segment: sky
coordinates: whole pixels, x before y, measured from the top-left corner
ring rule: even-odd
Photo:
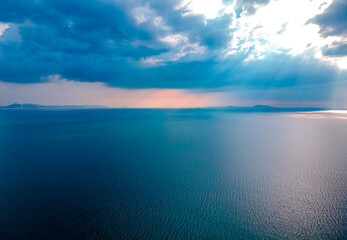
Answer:
[[[263,104],[281,107],[323,107],[340,108],[347,107],[347,1],[342,0],[125,0],[0,0],[0,106],[15,103],[30,103],[48,105],[99,105],[113,107],[168,107],[249,106]]]

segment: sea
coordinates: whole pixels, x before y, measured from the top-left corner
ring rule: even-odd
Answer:
[[[21,109],[11,110],[0,110],[0,239],[50,240],[55,239],[210,239],[347,239],[347,111],[292,112],[243,112],[213,109],[78,109],[68,110]]]

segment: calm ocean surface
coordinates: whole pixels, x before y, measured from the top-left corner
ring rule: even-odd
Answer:
[[[320,113],[243,113],[197,110],[97,110],[11,110],[0,110],[0,239],[205,239],[347,239],[347,118],[342,114]]]

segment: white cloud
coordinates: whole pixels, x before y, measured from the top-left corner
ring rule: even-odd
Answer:
[[[347,69],[347,57],[342,57],[326,56],[321,56],[321,58],[331,64],[336,65],[341,69]]]
[[[150,8],[148,4],[147,4],[143,6],[139,6],[132,9],[132,13],[134,18],[135,18],[137,24],[139,25],[143,23],[150,22],[148,21],[153,21],[153,20],[157,15],[155,11],[154,10]]]
[[[241,14],[240,18],[234,19],[230,27],[233,39],[230,43],[229,54],[235,54],[235,51],[240,52],[244,52],[252,54],[254,60],[260,59],[269,52],[283,52],[292,55],[306,54],[321,58],[321,51],[323,47],[331,44],[335,41],[340,41],[341,37],[332,37],[324,38],[319,35],[319,26],[308,22],[308,21],[318,14],[322,13],[332,2],[332,0],[318,0],[314,1],[308,0],[285,0],[277,1],[273,0],[268,4],[258,8],[255,14]]]
[[[206,46],[201,46],[199,42],[191,42],[188,36],[183,33],[179,33],[175,34],[169,34],[163,37],[159,38],[159,42],[160,41],[167,44],[170,49],[169,51],[155,56],[146,57],[141,59],[140,63],[147,67],[151,67],[164,65],[167,62],[171,62],[178,61],[185,57],[198,57],[202,55],[206,50]]]
[[[155,10],[153,10],[147,3],[146,5],[138,6],[133,8],[131,12],[138,26],[139,25],[146,23],[150,23],[154,26],[162,30],[169,30],[169,27],[165,24],[163,19],[162,16],[158,15]]]
[[[5,30],[9,28],[9,25],[4,23],[1,23],[0,21],[0,36],[2,36]]]
[[[212,19],[217,17],[220,16],[223,12],[225,10],[226,6],[224,5],[222,0],[184,0],[179,4],[180,5],[176,8],[185,10],[185,11],[184,15],[188,15],[195,14],[202,15],[207,19]]]
[[[176,34],[171,34],[161,38],[159,38],[159,40],[170,45],[174,47],[182,43],[187,43],[188,41],[188,37],[182,34],[178,34],[180,33]]]
[[[249,54],[245,61],[261,60],[269,53],[279,53],[291,55],[301,55],[319,58],[337,66],[342,69],[347,69],[346,63],[347,57],[328,57],[322,55],[322,48],[329,46],[336,41],[341,42],[342,37],[330,37],[324,38],[319,33],[319,26],[308,21],[322,12],[330,6],[333,0],[272,0],[267,4],[254,5],[257,10],[254,14],[249,14],[244,7],[244,12],[237,19],[234,9],[237,4],[237,0],[228,6],[221,0],[182,0],[176,9],[185,10],[183,16],[192,15],[200,15],[204,16],[206,20],[216,18],[226,14],[232,14],[234,18],[230,27],[232,38],[230,45],[226,52],[226,55],[234,55],[240,53],[244,53]],[[180,40],[175,36],[171,39],[161,39],[174,45]]]
[[[166,63],[171,62],[178,61],[185,57],[191,56],[192,57],[203,54],[206,50],[206,46],[201,46],[199,42],[192,42],[187,34],[182,32],[174,32],[170,26],[166,25],[164,18],[157,13],[148,3],[144,4],[145,5],[137,6],[132,8],[131,13],[137,25],[149,24],[142,27],[149,28],[152,33],[154,38],[159,42],[163,43],[168,49],[168,51],[160,54],[141,58],[139,61],[140,64],[145,67],[153,67],[165,65]],[[152,48],[158,48],[158,45],[153,45],[148,42],[135,40],[133,43],[134,46],[141,45]]]

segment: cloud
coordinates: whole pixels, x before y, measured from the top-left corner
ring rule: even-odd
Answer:
[[[328,48],[324,48],[323,51],[323,55],[328,56],[347,56],[347,43],[338,43],[332,47]]]
[[[264,0],[210,1],[131,0],[127,1],[115,0],[47,0],[43,1],[27,0],[3,0],[0,5],[0,81],[9,83],[36,84],[53,84],[43,76],[58,75],[73,82],[84,84],[98,83],[110,88],[143,89],[181,89],[180,91],[197,91],[210,93],[228,89],[243,89],[263,91],[267,89],[300,89],[305,86],[323,83],[327,86],[333,86],[335,82],[345,80],[339,76],[346,76],[347,61],[345,57],[346,34],[343,30],[343,23],[324,20],[333,18],[331,12],[337,12],[336,5],[342,1],[324,1],[294,0],[270,1]],[[295,97],[304,101],[321,99],[325,101],[329,100],[330,87],[326,87],[325,91],[312,87],[315,93],[307,96],[288,94],[288,98]]]
[[[224,5],[222,0],[184,0],[180,2],[180,4],[176,8],[181,9],[185,12],[181,15],[185,16],[193,14],[203,15],[206,19],[212,19],[217,17],[221,15],[221,14],[225,8],[225,5]]]
[[[251,15],[256,13],[257,9],[258,9],[263,6],[267,5],[270,1],[271,0],[238,0],[234,2],[237,4],[235,4],[237,8],[243,8],[244,10],[244,14],[247,15]]]
[[[9,21],[18,31],[20,38],[16,39],[11,38],[9,34],[4,35],[0,47],[2,54],[0,61],[0,80],[15,82],[38,82],[41,76],[59,74],[70,79],[82,81],[99,81],[110,82],[113,86],[126,82],[127,74],[134,71],[141,72],[141,63],[163,63],[189,59],[196,60],[195,56],[190,59],[190,55],[197,55],[204,53],[206,47],[202,44],[196,33],[191,34],[184,31],[179,31],[168,25],[158,11],[147,3],[141,4],[137,1],[121,2],[91,0],[87,1],[78,0],[73,2],[65,0],[59,1],[50,0],[42,1],[27,0],[21,3],[12,0],[1,2],[0,11],[7,13],[0,16],[0,21]],[[182,36],[180,41],[176,45],[168,44],[166,40],[173,36]],[[24,14],[31,11],[32,15]],[[177,12],[173,8],[170,12]],[[188,24],[185,30],[190,29]]]
[[[147,57],[140,60],[143,65],[148,66],[156,66],[163,65],[168,62],[178,61],[187,56],[194,58],[196,55],[201,55],[206,52],[206,47],[200,45],[199,42],[191,43],[189,39],[186,35],[177,33],[179,34],[170,34],[158,40],[168,45],[170,49],[170,51],[154,56]]]
[[[281,1],[269,1],[267,5],[260,8],[253,14],[245,14],[241,13],[240,17],[234,20],[230,26],[233,32],[233,37],[230,44],[228,55],[239,54],[241,51],[249,56],[244,61],[260,60],[266,58],[267,55],[272,52],[289,55],[301,55],[303,58],[308,57],[313,57],[321,59],[342,69],[347,69],[346,60],[344,53],[344,44],[346,44],[346,38],[344,31],[337,34],[326,34],[327,29],[335,29],[328,26],[318,25],[320,19],[330,19],[325,23],[332,22],[332,12],[339,12],[336,16],[336,22],[340,21],[341,10],[336,10],[337,7],[343,8],[340,1],[324,0],[317,1],[301,0],[283,0]],[[337,29],[341,28],[338,22]]]
[[[324,39],[319,36],[319,26],[312,24],[307,24],[307,21],[319,13],[323,12],[321,5],[325,0],[318,1],[298,0],[284,0],[280,1],[272,1],[252,15],[244,15],[232,22],[230,27],[233,31],[233,38],[230,43],[231,51],[235,50],[238,51],[248,52],[256,59],[263,57],[265,53],[270,53],[275,50],[287,54],[297,55],[303,53],[307,54],[311,51],[313,55],[320,51],[321,47],[331,43],[334,39]]]
[[[0,23],[0,37],[6,29],[10,27],[9,26],[8,24]]]
[[[325,37],[332,36],[343,36],[345,37],[347,33],[347,13],[346,15],[347,7],[347,2],[344,0],[334,0],[332,4],[322,13],[316,16],[312,19],[312,21],[320,26],[320,34]]]
[[[347,8],[347,2],[343,0],[335,0],[323,13],[316,16],[309,21],[319,25],[320,29],[319,33],[322,37],[327,38],[335,38],[336,40],[322,49],[322,55],[326,57],[326,59],[336,64],[342,68],[347,69],[347,14],[346,16]]]

